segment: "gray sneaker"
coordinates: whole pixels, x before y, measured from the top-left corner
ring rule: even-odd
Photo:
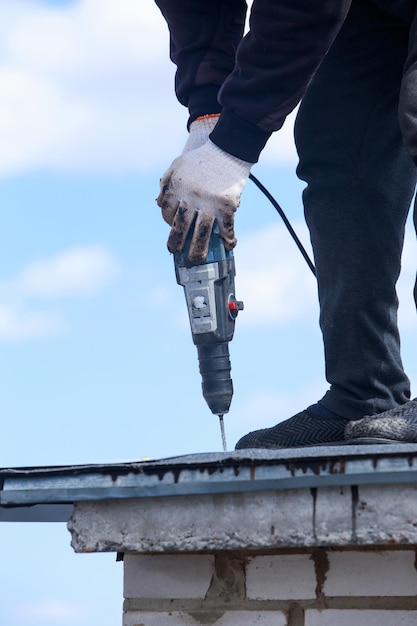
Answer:
[[[345,429],[345,438],[348,444],[368,444],[409,443],[417,443],[417,397],[396,408],[371,416],[365,416],[361,419],[349,422]]]

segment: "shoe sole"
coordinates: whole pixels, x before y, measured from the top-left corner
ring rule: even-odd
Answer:
[[[390,439],[381,438],[375,437],[357,437],[359,438],[350,439],[345,442],[349,445],[356,445],[354,444],[362,445],[383,444],[402,444],[417,443],[415,442],[408,442]]]
[[[312,447],[319,447],[340,446],[344,446],[348,443],[344,439],[343,441],[315,443],[295,446],[282,446],[270,447],[248,448],[245,449],[250,449],[254,450],[258,449],[279,450],[302,449]],[[237,450],[244,450],[245,448],[237,448]]]

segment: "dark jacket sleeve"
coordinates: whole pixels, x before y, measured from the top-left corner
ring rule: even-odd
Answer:
[[[305,92],[311,79],[337,34],[350,7],[351,0],[253,0],[248,34],[242,40],[245,2],[238,0],[156,0],[168,23],[171,35],[171,58],[177,65],[176,89],[178,98],[190,110],[190,120],[204,113],[222,112],[220,118],[211,136],[214,143],[231,154],[250,162],[256,162],[271,133],[281,127],[286,117],[296,106]]]
[[[179,102],[188,108],[190,113],[189,123],[201,115],[220,112],[222,108],[218,100],[218,92],[225,79],[234,69],[236,50],[243,36],[247,7],[245,0],[155,0],[167,22],[170,33],[170,58],[176,65],[175,90]]]

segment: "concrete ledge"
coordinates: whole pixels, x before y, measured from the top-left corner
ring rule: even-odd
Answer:
[[[113,497],[108,497],[108,486],[99,484],[96,492],[91,491],[92,476],[88,476],[87,492],[97,498],[89,501],[80,500],[74,504],[74,512],[68,523],[74,550],[78,552],[176,553],[234,551],[253,552],[311,547],[394,546],[417,545],[417,445],[355,446],[325,447],[285,450],[250,450],[231,453],[178,457],[112,471]],[[16,491],[16,485],[11,485],[4,497]],[[109,479],[108,467],[104,472],[104,480]],[[97,486],[96,472],[92,483]],[[81,474],[75,477],[77,481],[83,478]]]
[[[234,494],[219,494],[122,500],[75,504],[68,526],[72,536],[72,546],[76,552],[100,552],[111,551],[141,553],[183,552],[200,552],[230,550],[254,551],[289,548],[372,545],[376,546],[417,545],[417,485],[364,485],[360,487],[353,485],[349,487],[269,491]]]

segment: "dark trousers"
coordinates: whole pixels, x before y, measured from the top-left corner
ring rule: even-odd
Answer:
[[[370,0],[354,0],[349,14],[338,36],[311,83],[300,107],[296,125],[296,141],[300,159],[297,174],[308,183],[303,195],[306,219],[310,232],[317,273],[320,308],[320,323],[324,340],[326,375],[330,388],[322,400],[323,405],[340,415],[355,419],[397,406],[410,399],[410,384],[402,366],[397,319],[398,300],[395,287],[399,276],[405,224],[416,183],[416,169],[410,154],[417,161],[417,33],[412,29],[411,47],[408,53],[410,24],[398,17],[385,13]]]

